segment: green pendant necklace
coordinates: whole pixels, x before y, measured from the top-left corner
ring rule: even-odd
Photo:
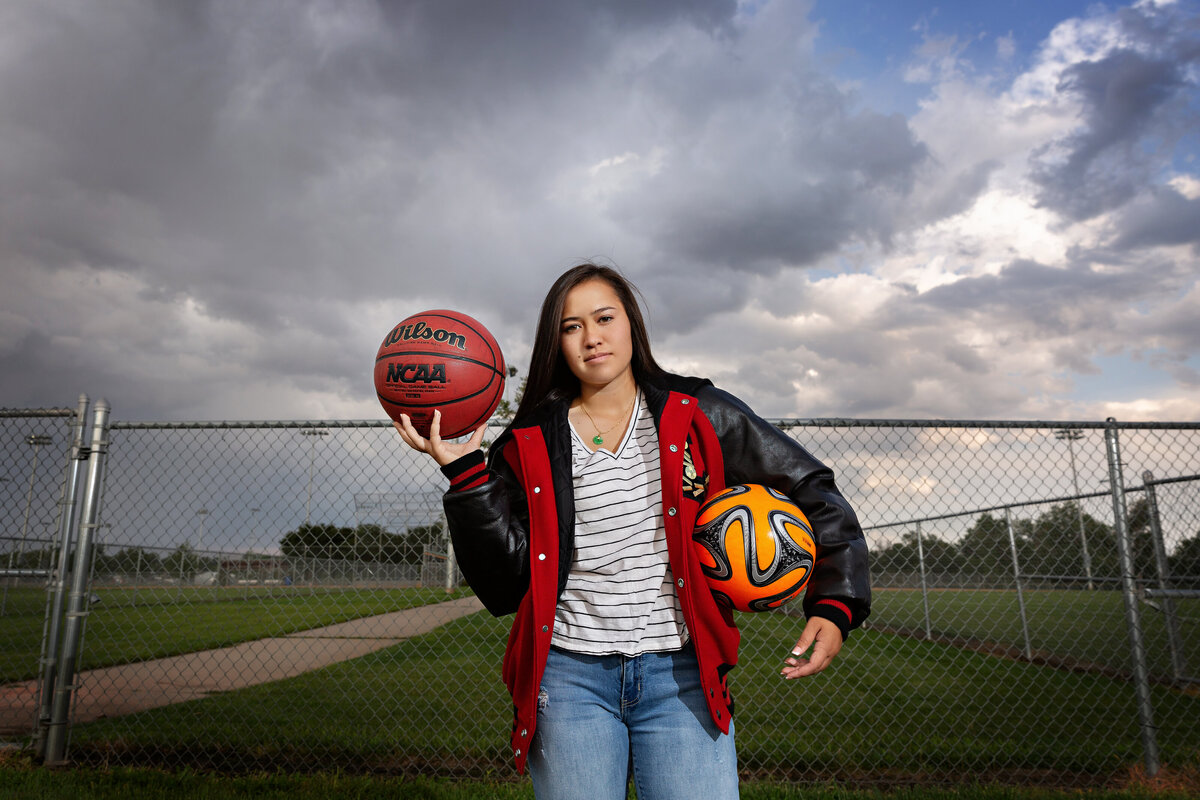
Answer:
[[[598,446],[604,443],[603,436],[608,434],[623,421],[628,419],[628,415],[632,409],[637,396],[636,391],[634,397],[624,415],[618,418],[617,422],[610,426],[608,429],[601,431],[593,418],[588,411],[585,404],[581,401],[580,406],[597,432],[592,439],[592,443]]]

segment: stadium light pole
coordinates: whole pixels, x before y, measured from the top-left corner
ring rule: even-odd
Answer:
[[[241,567],[243,585],[245,586],[245,595],[246,599],[250,599],[251,561],[250,557],[253,551],[254,545],[257,545],[258,533],[257,515],[263,510],[257,506],[248,508],[252,516],[251,530],[251,539],[254,544],[246,548],[243,554],[242,569]],[[258,568],[257,563],[253,569],[253,573],[258,575]]]
[[[256,547],[259,543],[257,541],[259,533],[257,522],[257,515],[263,510],[259,507],[251,507],[248,509],[252,515],[252,538]]]
[[[312,488],[315,457],[315,443],[319,437],[324,437],[329,435],[329,430],[310,428],[300,430],[301,435],[310,437],[310,466],[308,480],[305,523],[306,527],[310,525],[311,519],[311,508]]]
[[[26,543],[36,476],[39,460],[39,448],[52,444],[53,440],[51,436],[39,434],[31,434],[26,437],[26,443],[33,448],[34,456],[31,471],[25,512],[19,548],[10,552],[8,565],[9,579],[5,584],[3,599],[0,603],[0,616],[5,616],[7,608],[7,596],[9,587],[16,585],[16,575],[14,571],[14,557],[18,559],[23,557]]]
[[[206,516],[210,513],[206,508],[202,508],[194,512],[199,519],[199,529],[197,550],[198,568],[203,558],[203,545],[205,529],[205,524]]]
[[[1086,537],[1081,505],[1079,495],[1080,493],[1077,474],[1073,443],[1083,438],[1083,431],[1078,428],[1061,428],[1054,431],[1055,438],[1061,441],[1065,440],[1068,444],[1073,484],[1076,504],[1083,563],[1088,590],[1093,590],[1094,586],[1090,556]]]

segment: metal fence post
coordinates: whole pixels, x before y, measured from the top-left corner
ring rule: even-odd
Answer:
[[[88,591],[95,531],[98,526],[104,471],[108,446],[109,404],[102,398],[95,406],[87,477],[80,514],[78,545],[75,552],[69,600],[64,627],[61,670],[52,700],[51,716],[47,731],[44,764],[57,765],[65,762],[67,738],[76,667],[82,639],[84,624],[90,602]]]
[[[442,530],[446,545],[446,553],[445,592],[450,593],[455,589],[456,581],[456,564],[453,546],[448,523],[443,509],[439,518],[442,525]]]
[[[923,545],[921,522],[919,520],[916,525],[916,535],[918,550],[918,561],[926,640],[932,640],[932,627],[926,573],[926,566]]]
[[[1117,540],[1122,591],[1130,646],[1146,772],[1151,778],[1157,774],[1160,766],[1144,641],[1135,582],[1135,568],[1128,527],[1122,468],[1116,420],[1110,417],[1106,420],[1105,435],[1114,517],[1114,528]]]
[[[1172,587],[1169,566],[1162,531],[1153,472],[1147,469],[1142,475],[1147,501],[1149,520],[1159,584],[1159,589],[1169,592]],[[1180,639],[1178,620],[1173,600],[1169,595],[1162,597],[1162,607],[1172,665],[1173,678],[1177,681],[1184,677],[1186,671]]]
[[[50,720],[53,694],[58,674],[58,656],[61,634],[60,628],[70,567],[71,551],[77,526],[77,495],[84,464],[90,455],[84,439],[86,419],[89,402],[87,395],[81,395],[72,428],[72,443],[63,492],[63,507],[61,511],[57,536],[57,568],[47,586],[47,602],[40,662],[41,670],[39,680],[39,710],[35,725],[35,754],[38,759],[45,758],[46,733]]]
[[[1023,590],[1015,532],[1011,515],[1011,508],[1005,508],[1006,525],[1010,544],[1010,550],[1022,629],[1024,645],[1024,654],[1027,660],[1032,661],[1032,653],[1031,640],[1025,604],[1023,594]]]

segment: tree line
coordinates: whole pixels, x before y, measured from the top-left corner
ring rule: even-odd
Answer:
[[[302,524],[282,537],[279,551],[285,559],[342,560],[390,564],[419,564],[426,549],[444,553],[445,547],[442,523],[436,522],[427,526],[415,526],[400,533],[391,533],[375,523],[346,527],[329,524]],[[121,575],[164,575],[169,577],[192,576],[198,573],[221,570],[230,561],[270,560],[279,557],[262,554],[228,555],[201,553],[185,541],[167,552],[136,546],[124,547],[111,552],[102,544],[96,544],[93,557],[93,574],[98,576]],[[57,565],[57,548],[36,548],[19,553],[0,554],[0,565],[17,569],[45,570]]]
[[[1082,511],[1073,501],[1054,506],[1034,518],[1013,518],[1012,523],[1020,571],[1025,575],[1085,576],[1084,547],[1085,541],[1092,576],[1098,578],[1117,578],[1120,574],[1115,528]],[[904,532],[898,541],[871,551],[872,572],[876,577],[916,572],[921,562],[919,548],[923,551],[926,571],[946,574],[1011,576],[1013,569],[1012,553],[1007,518],[1002,514],[983,513],[959,540],[950,541],[922,532],[919,543],[916,529]],[[1148,504],[1143,498],[1128,507],[1128,522],[1135,576],[1151,580],[1158,577]],[[1172,578],[1200,578],[1200,536],[1200,531],[1167,550],[1168,569]]]
[[[445,548],[442,525],[440,521],[428,526],[414,526],[401,533],[390,533],[378,524],[364,524],[353,527],[342,527],[329,524],[304,524],[284,535],[280,542],[280,551],[285,557],[309,559],[328,559],[391,564],[418,564],[426,550],[444,552]]]
[[[219,566],[219,559],[211,555],[198,553],[190,544],[184,542],[165,554],[152,549],[134,546],[120,548],[112,551],[102,544],[96,544],[93,553],[92,573],[98,576],[123,575],[147,575],[164,574],[168,576],[192,575],[199,572],[216,570]],[[8,567],[8,558],[12,558],[14,568],[21,569],[46,570],[58,566],[57,548],[39,548],[26,551],[18,555],[10,554],[3,556],[3,564]],[[73,550],[68,563],[74,563]]]
[[[1026,575],[1085,576],[1082,540],[1086,540],[1093,578],[1119,578],[1119,561],[1114,528],[1068,502],[1051,508],[1034,518],[1013,518],[1013,530],[1021,572]],[[983,513],[958,541],[950,541],[923,531],[919,543],[916,529],[906,531],[892,544],[871,548],[871,569],[876,579],[917,572],[920,565],[919,547],[923,552],[926,572],[960,575],[1011,576],[1013,568],[1007,521],[1003,514]],[[368,563],[419,564],[424,551],[445,552],[445,535],[440,521],[428,526],[416,526],[395,534],[374,523],[348,527],[329,524],[302,524],[279,540],[283,558],[348,560]],[[102,545],[95,547],[94,575],[190,575],[222,568],[219,557],[198,553],[186,541],[165,554],[141,547],[127,547],[110,552]],[[1151,580],[1158,578],[1148,506],[1143,498],[1129,505],[1128,521],[1136,576]],[[1180,579],[1180,586],[1200,584],[1200,530],[1194,535],[1168,547],[1167,561],[1171,578]],[[47,569],[57,563],[54,549],[44,548],[0,555],[3,565],[21,569]],[[247,554],[238,560],[269,559],[273,556]]]

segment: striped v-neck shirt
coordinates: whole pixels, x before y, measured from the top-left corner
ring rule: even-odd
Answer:
[[[658,436],[654,421],[639,392],[632,415],[633,423],[613,453],[603,449],[592,452],[572,425],[572,457],[575,512],[575,551],[572,567],[558,604],[552,644],[565,650],[596,655],[619,654],[631,656],[641,653],[680,649],[686,640],[684,623],[669,564],[662,514]]]

